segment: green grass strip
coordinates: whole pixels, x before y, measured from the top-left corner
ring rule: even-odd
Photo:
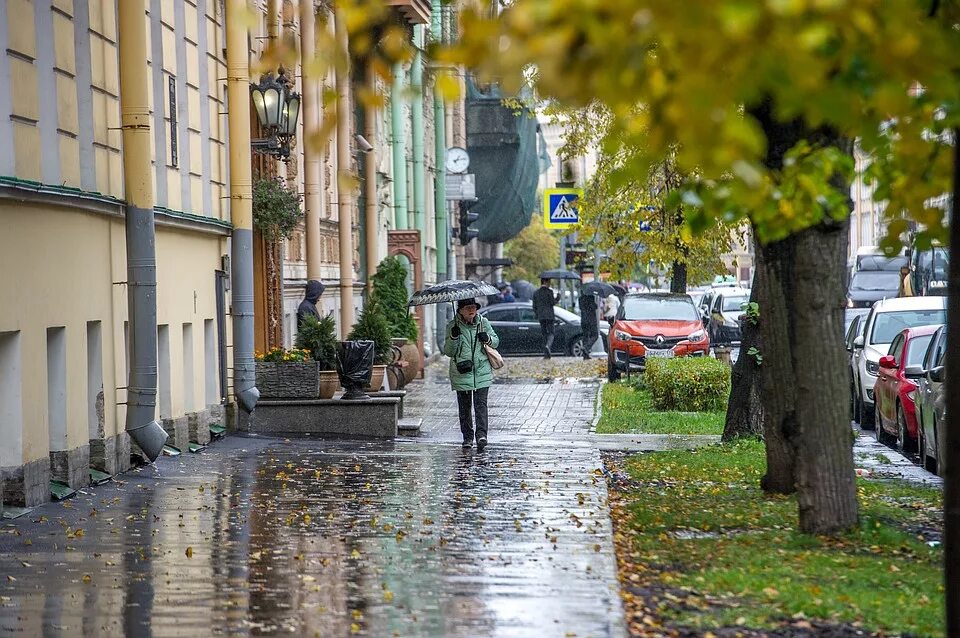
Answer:
[[[679,412],[675,411],[661,412],[653,411],[650,395],[647,390],[623,383],[609,383],[603,386],[602,399],[602,412],[596,431],[603,434],[610,433],[685,434],[722,434],[725,417],[723,412]]]
[[[874,631],[921,636],[943,636],[943,548],[926,544],[919,530],[939,530],[943,504],[939,490],[900,482],[858,479],[861,527],[839,538],[814,537],[796,532],[797,506],[795,497],[769,497],[759,489],[759,480],[765,470],[765,452],[761,442],[746,441],[687,451],[660,452],[631,456],[624,465],[634,488],[623,494],[629,500],[627,525],[632,538],[635,562],[661,568],[659,579],[667,586],[686,592],[699,604],[662,606],[660,613],[680,624],[705,630],[725,626],[772,627],[788,618],[805,618],[852,624]]]

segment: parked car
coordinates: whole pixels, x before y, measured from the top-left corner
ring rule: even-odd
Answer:
[[[863,334],[854,339],[854,396],[855,418],[862,428],[871,429],[874,425],[874,388],[879,370],[879,359],[888,353],[892,340],[905,328],[941,324],[946,321],[946,297],[906,297],[883,300],[876,302],[867,317]]]
[[[523,301],[494,304],[483,307],[478,311],[490,321],[500,340],[498,351],[504,355],[519,355],[542,354],[544,349],[544,340],[540,330],[540,326],[533,311],[532,302]],[[555,336],[550,353],[562,355],[582,356],[584,347],[581,324],[579,316],[560,307],[555,307]],[[599,325],[601,342],[606,345],[607,325],[602,320]]]
[[[707,325],[707,331],[714,346],[740,343],[742,334],[738,318],[743,312],[743,306],[750,300],[750,290],[738,287],[719,288],[713,298]]]
[[[900,279],[899,267],[895,270],[859,270],[853,273],[847,291],[848,306],[852,308],[864,307],[869,308],[877,301],[881,299],[897,297],[899,293]],[[905,262],[905,258],[898,259]]]
[[[866,323],[866,316],[870,309],[848,308],[845,311],[845,348],[847,352],[849,380],[851,418],[856,419],[855,403],[854,399],[855,395],[855,386],[854,379],[856,372],[856,362],[854,358],[854,342],[857,337],[862,337]]]
[[[917,441],[917,423],[914,398],[918,388],[917,382],[922,375],[922,361],[934,334],[940,326],[923,326],[904,329],[894,337],[887,355],[880,358],[878,375],[875,387],[875,407],[876,437],[879,442],[895,441],[897,449],[903,452],[913,452]]]
[[[620,373],[627,370],[643,370],[647,357],[671,358],[677,356],[707,356],[711,342],[702,323],[701,315],[689,295],[669,293],[640,293],[626,295],[608,337],[608,377],[611,381],[619,378]]]
[[[945,380],[946,328],[942,326],[934,333],[926,352],[922,364],[923,374],[918,381],[918,389],[915,396],[918,430],[918,450],[921,464],[929,471],[943,475],[944,463],[946,413]]]

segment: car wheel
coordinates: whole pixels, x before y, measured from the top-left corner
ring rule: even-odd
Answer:
[[[576,338],[570,343],[569,348],[569,354],[575,357],[583,357],[585,350],[585,345],[582,336]]]
[[[929,471],[929,467],[930,465],[926,447],[925,437],[921,420],[918,414],[918,427],[917,446],[921,467]]]
[[[874,408],[874,424],[875,434],[877,442],[885,445],[887,444],[888,436],[884,429],[882,418],[879,411],[879,405],[875,403]]]
[[[859,421],[861,428],[867,430],[879,427],[878,424],[876,411],[876,403],[873,411],[869,410],[863,402],[861,397],[860,402],[860,421]]]
[[[897,449],[903,454],[908,454],[912,452],[914,447],[914,443],[909,437],[905,416],[901,405],[898,403],[896,413],[897,417]]]
[[[620,379],[620,373],[613,364],[612,360],[608,356],[607,367],[607,377],[609,382],[614,382]]]
[[[942,477],[941,450],[937,437],[938,435],[938,426],[935,416],[933,419],[933,439],[935,443],[935,448],[933,457],[931,459],[931,465],[926,469]]]

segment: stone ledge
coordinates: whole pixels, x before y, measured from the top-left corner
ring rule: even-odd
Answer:
[[[389,397],[377,396],[365,401],[317,400],[261,400],[251,416],[240,411],[238,427],[240,431],[264,434],[331,434],[361,437],[392,438],[397,436],[398,412],[401,399],[395,396]]]

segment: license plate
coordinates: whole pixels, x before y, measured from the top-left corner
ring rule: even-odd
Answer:
[[[661,350],[651,349],[647,348],[645,357],[650,358],[674,358],[674,353],[672,349],[665,349]]]

